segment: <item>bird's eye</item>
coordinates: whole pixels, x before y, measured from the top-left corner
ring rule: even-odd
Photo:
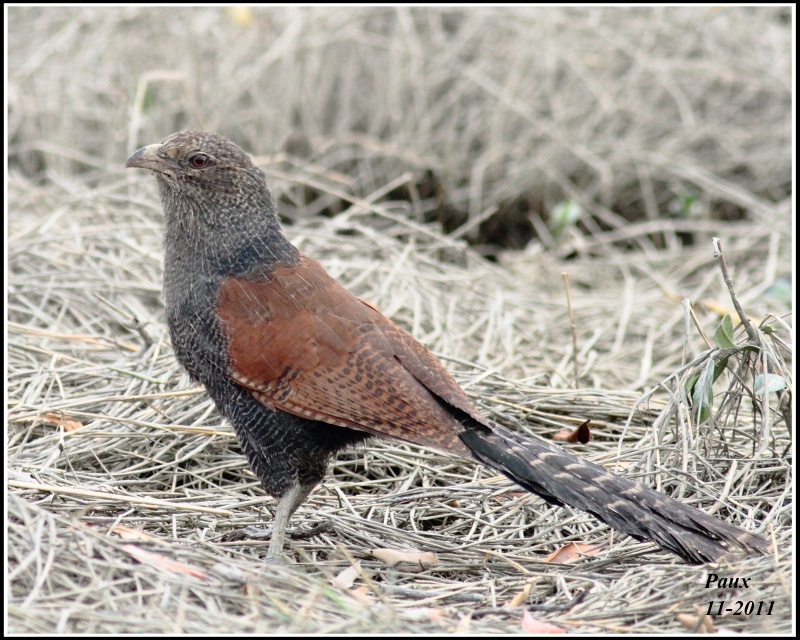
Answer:
[[[205,167],[208,163],[209,159],[207,155],[202,153],[197,153],[190,158],[190,162],[193,167],[197,168],[201,168]]]

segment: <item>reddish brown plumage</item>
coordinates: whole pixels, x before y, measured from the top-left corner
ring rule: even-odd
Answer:
[[[194,379],[203,383],[222,414],[231,420],[244,453],[267,491],[278,498],[269,558],[282,554],[286,524],[293,511],[324,476],[327,462],[334,453],[371,435],[387,436],[478,459],[554,504],[566,504],[588,511],[618,530],[641,539],[648,539],[694,563],[721,558],[732,545],[763,552],[768,547],[763,539],[542,442],[524,438],[484,418],[428,349],[368,304],[357,299],[327,275],[317,262],[304,256],[283,236],[264,175],[246,154],[229,140],[214,134],[185,131],[135,152],[126,166],[153,170],[158,182],[166,220],[164,288],[167,322],[176,356]]]
[[[316,261],[303,255],[295,265],[277,265],[269,272],[227,278],[219,289],[218,308],[223,333],[229,341],[231,377],[253,391],[265,406],[307,418],[395,438],[469,457],[470,451],[457,437],[464,427],[434,399],[438,397],[482,422],[486,422],[445,369],[421,344],[370,305],[356,298],[330,277]]]

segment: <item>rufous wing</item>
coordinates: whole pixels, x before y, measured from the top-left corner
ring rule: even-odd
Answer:
[[[219,290],[217,309],[223,333],[229,344],[229,374],[240,384],[250,389],[263,405],[315,420],[436,448],[469,457],[470,452],[458,437],[462,426],[447,409],[449,404],[488,426],[461,389],[436,358],[425,347],[366,302],[361,301],[332,279],[317,262],[303,255],[297,265],[276,265],[270,272],[228,277]]]

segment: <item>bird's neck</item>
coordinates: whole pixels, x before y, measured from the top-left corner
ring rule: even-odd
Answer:
[[[196,294],[199,288],[218,286],[227,277],[271,270],[272,265],[279,263],[293,264],[299,261],[300,252],[283,235],[273,205],[269,202],[261,215],[239,215],[236,210],[228,211],[215,211],[213,217],[201,210],[165,212],[165,258],[164,291],[168,305]]]

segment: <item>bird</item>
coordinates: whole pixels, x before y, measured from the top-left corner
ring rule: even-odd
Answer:
[[[125,167],[149,170],[155,176],[164,213],[164,295],[166,322],[175,355],[192,379],[203,385],[221,413],[231,423],[249,466],[276,503],[267,561],[282,562],[288,519],[325,475],[329,461],[340,451],[374,437],[391,438],[481,462],[552,504],[580,509],[637,540],[648,540],[694,564],[717,561],[733,550],[766,553],[769,547],[763,538],[569,453],[554,445],[521,435],[484,417],[436,357],[409,333],[335,281],[316,260],[301,253],[284,235],[265,175],[239,146],[219,134],[185,129],[133,152]]]

